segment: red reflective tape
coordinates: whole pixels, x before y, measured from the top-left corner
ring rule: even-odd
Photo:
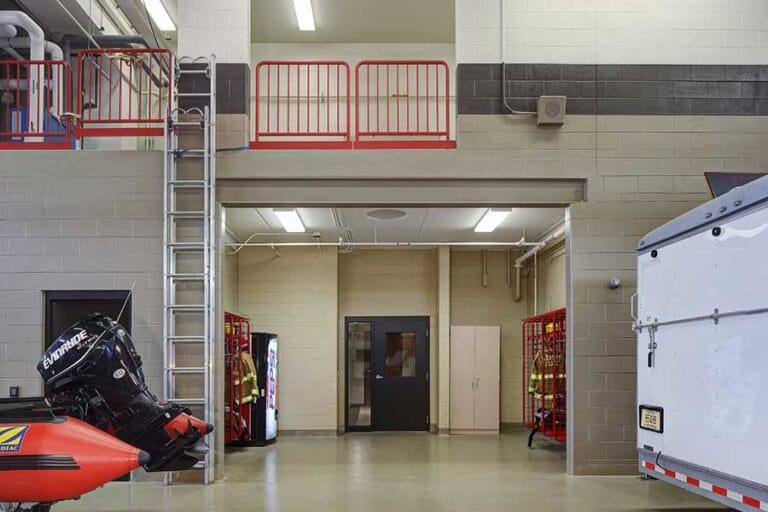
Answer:
[[[716,485],[712,485],[712,489],[713,493],[723,496],[727,496],[727,489]]]
[[[669,477],[674,478],[676,478],[676,472],[668,469],[664,469],[664,474]]]
[[[645,461],[644,463],[645,467],[651,470],[655,470],[655,465],[652,463]]]
[[[700,483],[701,482],[697,479],[689,476],[686,478],[687,483],[693,486],[699,487]]]
[[[743,496],[741,501],[745,504],[759,509],[761,505],[760,501],[753,498],[747,496]]]

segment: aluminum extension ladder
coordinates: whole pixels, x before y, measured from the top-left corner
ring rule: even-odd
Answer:
[[[179,58],[175,66],[175,96],[183,103],[196,105],[188,108],[173,107],[165,123],[164,138],[164,297],[163,348],[164,398],[188,407],[210,424],[214,424],[216,308],[215,252],[216,225],[215,221],[216,139],[216,71],[215,56],[204,58]],[[202,470],[205,484],[213,483],[214,439],[208,438],[208,455],[194,467]],[[178,92],[179,86],[193,83],[193,92]],[[165,477],[166,484],[173,483],[174,473],[168,472]]]

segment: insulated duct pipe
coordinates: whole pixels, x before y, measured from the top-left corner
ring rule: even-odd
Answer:
[[[0,11],[0,25],[12,25],[23,28],[28,34],[30,42],[30,61],[43,61],[45,43],[43,30],[26,14],[20,11]],[[43,118],[42,103],[39,98],[42,88],[40,83],[45,81],[45,66],[36,66],[34,75],[30,77],[31,85],[28,97],[28,106],[29,132],[34,133],[42,131],[43,127],[40,122]],[[34,137],[29,141],[38,142],[42,140],[38,137]]]
[[[11,38],[16,37],[17,33],[17,29],[14,25],[4,24],[0,24],[0,38]]]
[[[52,94],[54,103],[52,106],[54,115],[59,116],[64,110],[64,97],[61,86],[62,80],[61,76],[62,71],[58,65],[54,65],[51,70],[52,80]],[[18,38],[9,38],[0,40],[0,46],[7,49],[12,48],[31,48],[32,42],[31,38],[16,37]],[[62,48],[56,44],[50,41],[44,41],[44,52],[50,55],[50,60],[57,61],[64,61],[64,54]]]

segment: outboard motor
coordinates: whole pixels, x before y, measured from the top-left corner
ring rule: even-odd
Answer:
[[[207,448],[202,439],[213,430],[212,426],[193,416],[190,410],[172,402],[160,401],[148,390],[141,367],[142,362],[130,337],[122,326],[103,314],[95,313],[76,323],[57,338],[41,359],[37,367],[45,382],[47,400],[56,413],[78,418],[148,453],[151,460],[144,466],[147,471],[172,471],[189,469],[205,456]]]

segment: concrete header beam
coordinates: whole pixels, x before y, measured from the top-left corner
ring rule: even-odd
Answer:
[[[217,180],[217,198],[223,205],[234,207],[265,206],[345,206],[354,207],[375,205],[388,206],[454,206],[475,207],[480,206],[519,207],[561,207],[584,201],[586,181],[581,179],[551,179],[543,180],[521,179],[285,179]]]

